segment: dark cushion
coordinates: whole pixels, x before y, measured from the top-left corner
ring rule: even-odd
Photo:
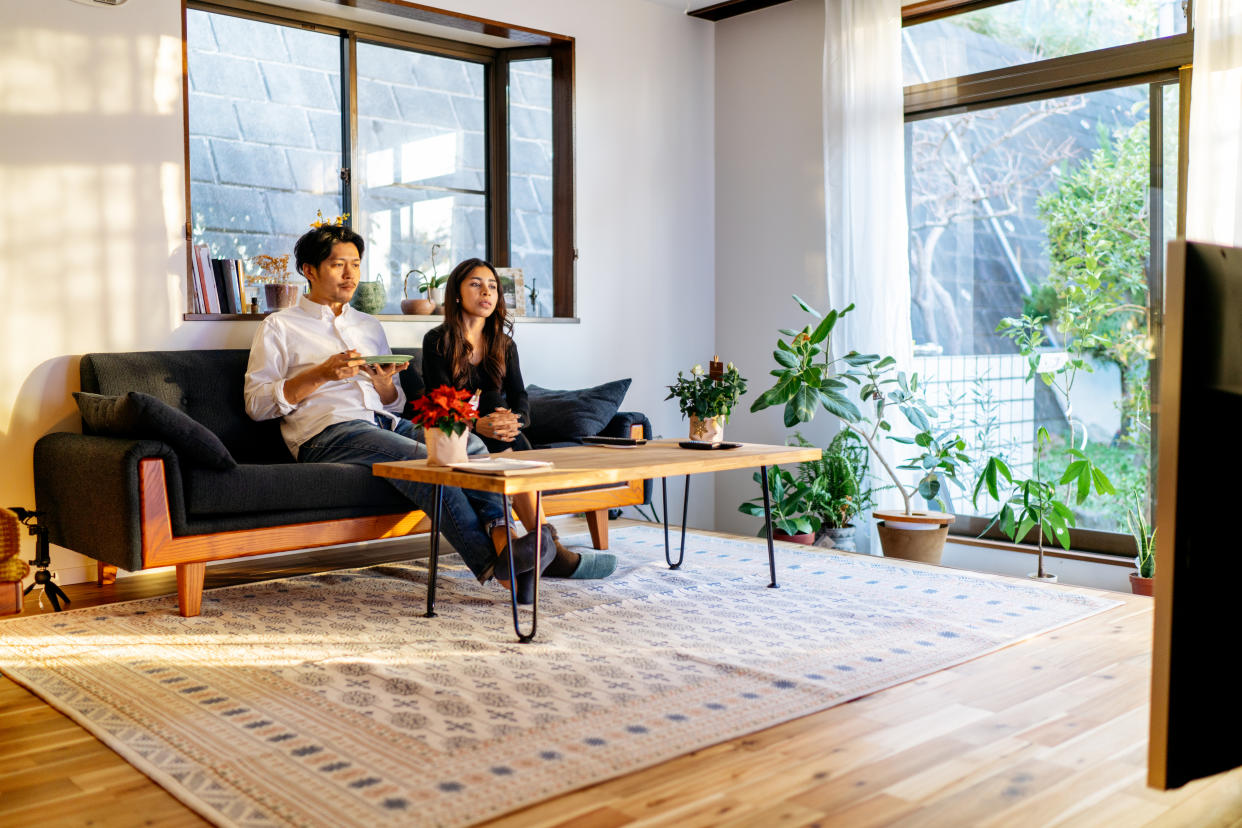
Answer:
[[[223,443],[215,434],[186,414],[145,393],[133,392],[118,396],[107,396],[83,392],[73,392],[83,420],[85,432],[97,435],[151,439],[167,443],[185,462],[210,468],[224,470],[236,467],[237,463]]]
[[[551,390],[532,385],[527,388],[532,422],[525,430],[528,439],[536,444],[570,441],[599,434],[616,414],[631,382],[630,377],[583,390]]]
[[[248,349],[222,349],[215,350],[155,351],[85,354],[80,364],[81,391],[108,395],[121,395],[131,391],[143,392],[190,416],[220,438],[232,456],[240,463],[266,463],[295,462],[281,436],[279,418],[258,422],[246,415],[243,396],[244,379],[249,353]]]

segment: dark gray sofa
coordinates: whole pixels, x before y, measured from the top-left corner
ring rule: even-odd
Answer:
[[[176,564],[182,616],[198,614],[204,563],[215,560],[401,535],[427,530],[430,523],[389,485],[359,465],[296,463],[284,445],[277,421],[255,422],[245,414],[242,395],[247,349],[137,352],[83,355],[80,365],[81,389],[114,397],[138,390],[190,416],[219,438],[238,465],[227,469],[204,467],[163,441],[140,434],[121,436],[58,432],[43,436],[34,447],[35,494],[52,542],[100,561],[102,582],[115,574],[116,567],[131,571]],[[547,515],[586,512],[596,548],[607,548],[607,510],[611,508],[649,502],[649,480],[549,495],[543,500]],[[642,413],[618,412],[599,434],[650,437],[650,423]],[[411,356],[412,366],[400,375],[408,399],[422,395],[420,349],[394,349]],[[573,445],[583,435],[565,435],[565,439],[544,442]]]

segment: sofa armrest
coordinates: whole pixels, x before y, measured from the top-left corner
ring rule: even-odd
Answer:
[[[163,442],[59,432],[46,435],[37,441],[34,448],[34,473],[36,508],[43,513],[51,542],[97,560],[131,571],[142,569],[142,529],[140,523],[141,478],[138,463],[145,458],[163,459],[165,466],[174,531],[185,524],[184,501],[179,467],[175,452]]]
[[[624,437],[630,437],[632,427],[637,425],[642,427],[642,438],[651,439],[651,424],[646,415],[640,412],[618,412],[601,432],[599,436]]]

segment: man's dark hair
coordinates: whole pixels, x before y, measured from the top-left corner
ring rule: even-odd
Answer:
[[[349,226],[333,225],[328,224],[310,230],[299,238],[294,247],[296,273],[303,274],[303,266],[307,264],[317,267],[330,256],[333,246],[338,243],[351,243],[355,245],[360,257],[364,251],[364,242],[361,236],[352,230]]]

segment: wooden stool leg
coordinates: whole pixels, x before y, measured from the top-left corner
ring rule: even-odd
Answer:
[[[114,584],[117,576],[118,567],[102,562],[97,562],[97,585],[101,586]]]
[[[608,528],[608,508],[585,512],[585,516],[592,541],[593,547],[598,550],[605,550],[609,549]]]
[[[177,587],[179,608],[181,617],[194,617],[200,615],[205,571],[205,562],[177,564]]]

